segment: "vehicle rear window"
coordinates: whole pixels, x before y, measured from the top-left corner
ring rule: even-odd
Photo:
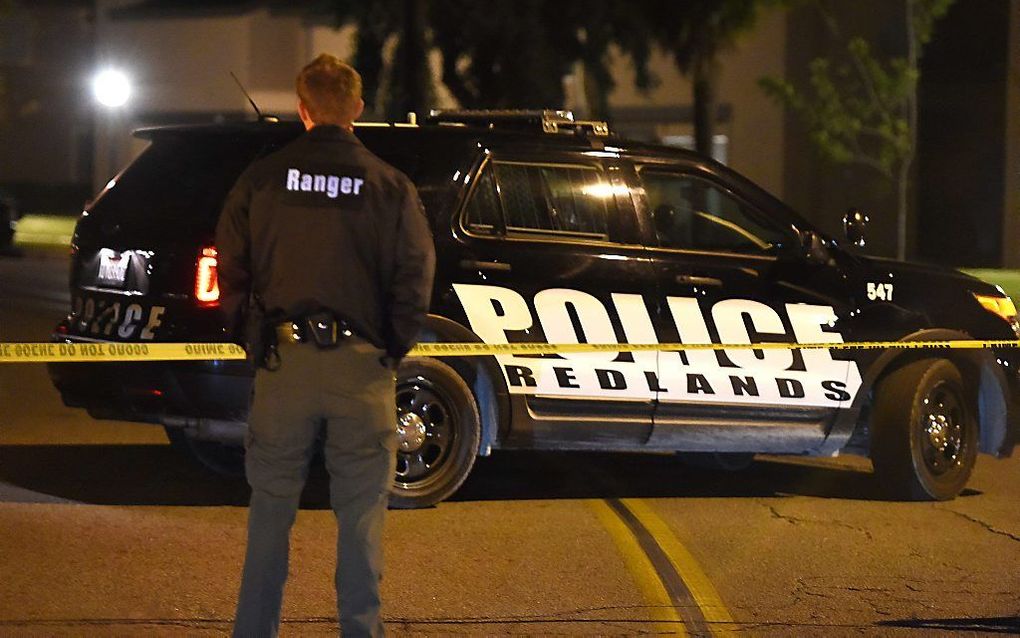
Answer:
[[[494,162],[493,166],[507,229],[516,230],[577,234],[601,238],[607,235],[609,189],[600,172],[594,167],[568,165],[534,164],[511,162]]]
[[[258,156],[275,149],[275,145],[267,145],[266,141],[246,136],[203,136],[157,137],[146,149],[117,179],[115,185],[106,191],[96,203],[97,207],[117,208],[118,215],[129,217],[142,216],[154,220],[197,221],[218,215],[226,195],[246,167]]]

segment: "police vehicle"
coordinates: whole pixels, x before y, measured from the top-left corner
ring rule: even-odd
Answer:
[[[368,148],[406,173],[416,184],[432,225],[438,260],[431,312],[421,338],[425,342],[657,344],[820,343],[1018,338],[1017,309],[1002,290],[956,271],[860,255],[865,218],[860,212],[844,217],[845,238],[828,237],[775,198],[728,168],[691,152],[625,141],[612,135],[604,123],[575,121],[568,112],[436,112],[422,124],[361,124],[356,132]],[[952,499],[965,487],[979,451],[1008,456],[1017,438],[1018,351],[1011,349],[926,349],[846,350],[747,349],[627,352],[405,359],[398,372],[395,418],[399,444],[393,503],[400,508],[431,505],[451,495],[466,478],[476,457],[504,449],[684,452],[733,466],[756,453],[826,456],[844,452],[870,455],[881,483],[901,499]],[[213,230],[226,193],[248,163],[301,134],[299,123],[263,122],[154,128],[136,133],[152,144],[85,209],[74,233],[70,277],[73,308],[55,330],[55,340],[131,342],[222,341]],[[254,370],[243,362],[206,362],[50,365],[50,374],[66,405],[86,408],[91,416],[161,424],[172,440],[215,468],[238,467]]]

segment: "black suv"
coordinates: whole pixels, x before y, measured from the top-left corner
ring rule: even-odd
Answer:
[[[435,112],[424,125],[362,124],[356,134],[380,157],[404,171],[416,183],[432,224],[439,261],[424,342],[675,343],[823,342],[1018,338],[1015,306],[1001,289],[955,271],[861,256],[851,244],[862,242],[862,215],[847,217],[847,241],[827,237],[775,198],[726,167],[691,152],[619,140],[600,122],[577,122],[565,113]],[[476,456],[504,449],[682,452],[732,466],[761,453],[829,456],[842,452],[869,454],[883,483],[901,498],[952,499],[966,484],[978,451],[1008,456],[1017,437],[1018,352],[1014,349],[851,350],[723,349],[459,358],[407,358],[399,368],[395,422],[400,438],[393,504],[405,507],[431,505],[451,495],[468,475]],[[301,134],[299,123],[263,122],[147,129],[137,133],[152,143],[82,214],[73,240],[71,274],[73,308],[54,338],[69,341],[222,341],[213,232],[225,194],[247,164]],[[253,372],[242,362],[51,364],[49,373],[67,405],[86,408],[92,416],[162,424],[174,442],[222,470],[239,459]]]

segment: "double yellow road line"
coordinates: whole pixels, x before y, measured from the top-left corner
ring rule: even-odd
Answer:
[[[1020,340],[952,340],[948,341],[919,341],[820,343],[766,343],[702,344],[668,343],[646,344],[568,344],[522,343],[493,344],[479,343],[419,343],[409,354],[413,356],[449,357],[507,355],[531,355],[608,352],[679,351],[751,349],[760,350],[805,350],[816,349],[839,350],[884,349],[979,349],[1020,347]],[[148,343],[77,342],[73,343],[0,343],[0,363],[181,361],[190,360],[244,360],[246,355],[244,349],[234,343]]]
[[[728,636],[733,634],[734,622],[718,593],[702,570],[694,557],[683,545],[665,522],[641,499],[609,499],[587,501],[596,516],[610,534],[643,596],[651,605],[651,616],[659,632],[677,635],[702,636]]]

